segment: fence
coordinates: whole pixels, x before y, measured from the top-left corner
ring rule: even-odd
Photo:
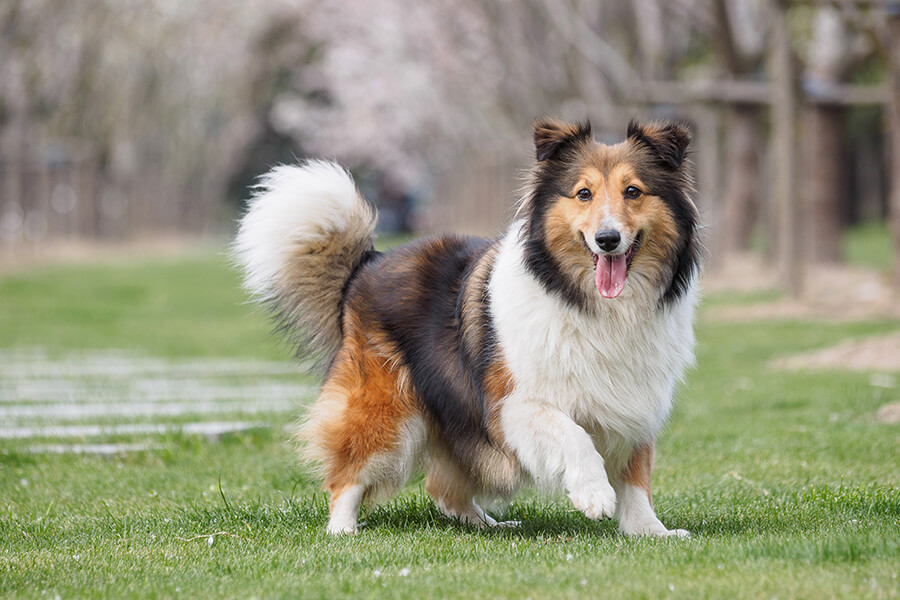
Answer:
[[[95,153],[88,143],[51,144],[40,151],[17,156],[0,157],[0,244],[5,246],[26,243],[38,243],[50,238],[96,237],[101,235],[108,221],[121,217],[121,211],[109,200],[103,205],[98,201],[99,193],[97,160]]]
[[[226,221],[227,211],[220,188],[200,180],[187,189],[160,172],[159,165],[143,165],[117,177],[115,170],[104,165],[94,145],[88,142],[67,140],[52,142],[15,153],[0,156],[0,248],[26,248],[61,240],[124,240],[143,235],[199,234],[214,229]]]

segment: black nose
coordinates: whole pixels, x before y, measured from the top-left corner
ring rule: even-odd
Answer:
[[[606,252],[610,252],[616,249],[620,243],[621,237],[620,232],[613,230],[607,230],[596,233],[595,239],[600,249]]]

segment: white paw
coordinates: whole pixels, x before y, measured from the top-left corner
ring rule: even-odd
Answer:
[[[659,535],[667,537],[672,536],[680,538],[687,538],[691,536],[690,532],[686,530],[682,529],[675,529],[673,530],[669,530]]]
[[[482,509],[475,504],[475,510],[471,512],[464,522],[480,528],[487,527],[496,527],[498,522],[489,515]]]
[[[498,522],[482,510],[467,512],[453,517],[462,523],[480,528],[514,528],[520,525],[520,521],[506,521]]]
[[[595,520],[613,517],[616,506],[616,494],[613,488],[609,483],[604,481],[585,485],[569,493],[569,497],[576,508],[590,518]]]
[[[494,525],[499,528],[516,528],[521,525],[521,521],[511,520],[509,521],[505,521],[498,522]]]
[[[455,510],[450,508],[440,501],[437,501],[437,505],[440,511],[446,516],[458,520],[460,523],[481,528],[489,527],[510,528],[519,527],[520,521],[508,521],[498,522],[488,514],[476,503],[472,502],[468,508],[461,513],[457,513]]]
[[[463,513],[463,514],[450,517],[464,525],[473,526],[477,528],[492,527],[496,526],[496,521],[489,517],[485,518],[477,514]]]
[[[627,536],[669,537],[686,538],[691,536],[689,531],[681,529],[675,529],[671,530],[667,529],[660,523],[658,524],[651,524],[644,526],[634,526],[620,525],[620,532]]]
[[[329,522],[326,530],[328,534],[336,536],[342,535],[355,534],[357,531],[356,523],[344,523],[332,521]]]

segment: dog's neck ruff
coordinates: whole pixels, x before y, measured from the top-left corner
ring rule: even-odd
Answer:
[[[489,285],[491,313],[501,351],[516,381],[516,394],[539,398],[572,415],[585,427],[622,433],[624,438],[635,444],[652,438],[662,426],[669,412],[675,386],[693,360],[693,315],[697,297],[695,282],[674,304],[659,306],[659,284],[635,273],[629,275],[628,285],[616,299],[603,299],[594,287],[595,309],[585,310],[572,305],[544,287],[524,265],[524,247],[518,232],[519,224],[515,224],[500,243]]]

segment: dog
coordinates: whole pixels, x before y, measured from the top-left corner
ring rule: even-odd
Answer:
[[[592,520],[617,517],[619,529],[625,535],[686,536],[688,531],[664,527],[652,508],[650,480],[655,440],[668,417],[677,385],[693,361],[693,324],[701,250],[687,154],[692,135],[687,125],[671,122],[629,123],[625,140],[612,146],[594,141],[590,124],[543,118],[533,124],[535,156],[513,224],[496,240],[446,235],[419,240],[384,253],[374,250],[375,211],[358,191],[348,172],[331,162],[317,160],[275,168],[262,177],[239,225],[234,248],[248,291],[270,309],[298,347],[327,368],[321,392],[294,433],[304,456],[318,465],[330,496],[328,533],[355,533],[361,502],[387,498],[424,466],[425,488],[443,514],[475,526],[502,526],[475,502],[478,498],[508,499],[525,484],[565,491],[574,506]]]

